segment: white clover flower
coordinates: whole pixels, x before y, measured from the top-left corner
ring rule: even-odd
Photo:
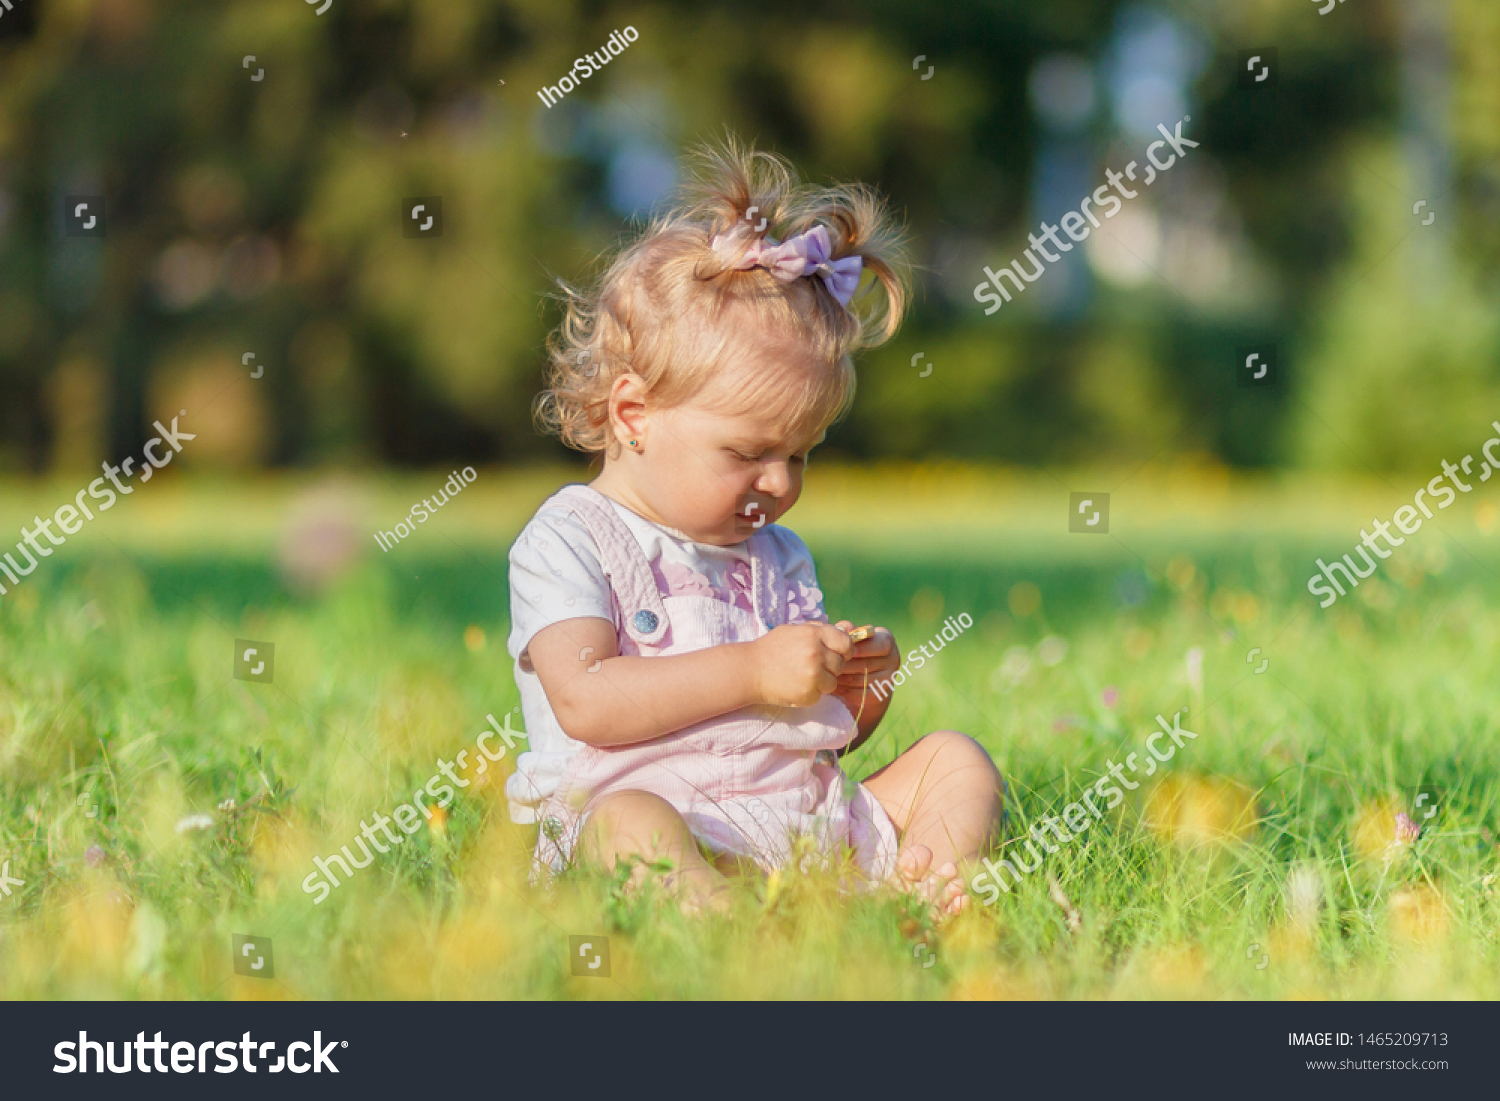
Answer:
[[[992,675],[990,680],[991,686],[997,690],[1002,690],[1006,687],[1014,687],[1024,682],[1029,676],[1032,670],[1032,662],[1028,649],[1023,646],[1013,646],[1006,651],[1001,664]]]
[[[1042,664],[1050,667],[1060,664],[1066,657],[1069,649],[1068,644],[1063,638],[1056,636],[1048,636],[1042,640],[1038,647],[1037,654]]]
[[[192,831],[208,830],[214,827],[214,819],[209,814],[195,814],[183,818],[176,823],[176,833],[182,834]]]
[[[1192,690],[1196,693],[1201,693],[1203,689],[1203,665],[1204,651],[1202,647],[1193,647],[1186,652],[1185,661],[1188,683]]]
[[[1313,867],[1304,864],[1293,871],[1287,880],[1287,906],[1292,921],[1305,928],[1311,928],[1317,924],[1324,902],[1324,888],[1322,880]]]

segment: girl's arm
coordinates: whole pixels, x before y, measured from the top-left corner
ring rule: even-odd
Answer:
[[[607,620],[589,616],[555,623],[535,634],[526,649],[561,728],[568,736],[594,746],[621,746],[649,740],[744,707],[763,704],[786,707],[811,706],[821,695],[834,692],[851,643],[845,633],[823,622],[782,627],[753,642],[725,644],[683,654],[656,656],[618,656],[616,628]]]

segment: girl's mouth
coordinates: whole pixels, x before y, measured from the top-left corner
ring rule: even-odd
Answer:
[[[734,515],[738,526],[743,524],[757,530],[772,518],[766,506],[758,501],[752,501]]]

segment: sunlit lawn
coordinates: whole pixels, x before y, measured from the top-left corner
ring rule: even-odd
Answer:
[[[733,920],[689,920],[650,899],[626,900],[606,878],[573,877],[548,895],[526,885],[532,829],[510,824],[500,789],[511,757],[478,776],[436,820],[317,905],[298,885],[378,811],[387,815],[518,699],[507,654],[505,552],[516,531],[564,473],[482,474],[477,483],[389,554],[372,541],[447,474],[339,482],[155,482],[93,522],[0,601],[0,855],[14,881],[0,900],[0,998],[1263,997],[1489,997],[1500,977],[1494,958],[1500,632],[1496,508],[1479,494],[1412,539],[1356,592],[1324,611],[1304,588],[1314,558],[1344,554],[1366,524],[1410,497],[1407,484],[1230,483],[1210,470],[1009,476],[956,468],[855,473],[815,467],[803,502],[789,519],[817,554],[830,613],[887,624],[910,650],[962,612],[977,623],[903,686],[878,735],[846,766],[858,778],[938,726],[967,730],[989,747],[1012,786],[1011,839],[1081,796],[1113,760],[1138,752],[1160,713],[1199,733],[1099,825],[1062,847],[1014,890],[934,934],[889,898],[844,898],[818,877],[745,884]],[[5,486],[0,502],[2,539],[71,498],[87,482]],[[1114,490],[1108,536],[1067,534],[1068,490]],[[273,939],[274,980],[234,976],[229,937],[240,932]],[[611,979],[570,978],[568,935],[609,935]],[[275,643],[273,684],[232,679],[235,638]],[[1398,811],[1422,827],[1415,842],[1397,843]]]

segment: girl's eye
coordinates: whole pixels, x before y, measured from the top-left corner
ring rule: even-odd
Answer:
[[[758,455],[751,455],[743,453],[733,449],[730,449],[732,453],[737,458],[745,462],[759,462],[764,460],[764,454]],[[788,462],[801,464],[807,461],[807,454],[795,454],[788,457]]]

